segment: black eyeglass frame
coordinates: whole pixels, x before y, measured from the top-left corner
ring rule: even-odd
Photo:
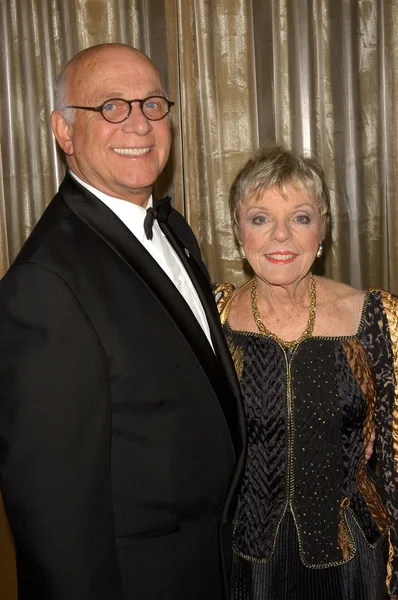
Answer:
[[[121,123],[128,119],[131,113],[132,109],[132,104],[138,102],[140,106],[141,110],[143,114],[148,120],[153,121],[159,121],[166,117],[170,112],[171,107],[175,105],[175,103],[170,101],[164,96],[150,96],[143,99],[135,99],[127,100],[123,98],[110,98],[103,102],[100,106],[94,107],[71,105],[64,106],[61,110],[70,109],[80,109],[92,111],[96,112],[100,112],[103,117],[106,121],[110,123],[115,124]],[[106,118],[103,111],[105,106],[109,103],[116,100],[123,101],[129,105],[129,109],[127,114],[124,118],[119,121],[111,121]],[[161,98],[166,101],[168,105],[168,109],[166,113],[161,117],[155,119],[147,116],[144,111],[143,107],[145,102],[151,99],[155,99],[157,98]]]

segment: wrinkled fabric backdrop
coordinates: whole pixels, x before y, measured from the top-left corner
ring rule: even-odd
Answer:
[[[249,275],[239,256],[231,230],[227,201],[230,182],[250,153],[266,140],[283,141],[299,150],[315,154],[323,165],[331,192],[332,225],[323,261],[316,268],[325,275],[361,288],[380,286],[398,293],[398,241],[395,231],[398,209],[395,192],[397,186],[398,46],[398,0],[0,0],[0,115],[0,276],[4,273],[55,192],[65,169],[48,124],[53,103],[53,81],[65,62],[84,47],[103,42],[122,42],[132,44],[147,53],[161,70],[170,99],[176,102],[172,118],[174,142],[169,164],[156,189],[157,195],[171,193],[177,209],[184,213],[196,233],[213,280],[243,282]],[[12,600],[16,597],[13,573],[4,557],[12,549],[6,522],[0,518],[0,599]]]

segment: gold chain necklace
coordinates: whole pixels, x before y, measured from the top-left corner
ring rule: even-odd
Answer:
[[[263,323],[260,316],[257,303],[257,283],[254,279],[251,289],[251,306],[253,317],[260,332],[276,341],[282,346],[286,348],[291,349],[298,345],[303,340],[308,338],[312,335],[315,323],[316,309],[316,283],[313,275],[311,272],[310,289],[310,301],[309,316],[306,329],[297,340],[289,341],[283,340],[266,328]]]

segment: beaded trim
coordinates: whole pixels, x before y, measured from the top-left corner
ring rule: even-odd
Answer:
[[[310,279],[310,303],[309,316],[306,329],[298,339],[291,341],[283,340],[266,328],[261,319],[258,308],[257,299],[257,284],[255,279],[253,282],[251,292],[251,307],[254,319],[259,330],[263,334],[268,337],[270,337],[280,344],[284,348],[292,349],[298,345],[298,344],[312,335],[315,323],[316,311],[316,283],[313,275],[311,272]]]

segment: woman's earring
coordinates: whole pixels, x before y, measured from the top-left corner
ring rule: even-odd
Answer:
[[[247,259],[246,258],[246,256],[242,245],[239,245],[239,252],[242,259],[243,260]]]
[[[317,250],[316,257],[319,258],[322,256],[324,247],[323,244],[323,242],[322,241],[319,245],[318,252]]]

